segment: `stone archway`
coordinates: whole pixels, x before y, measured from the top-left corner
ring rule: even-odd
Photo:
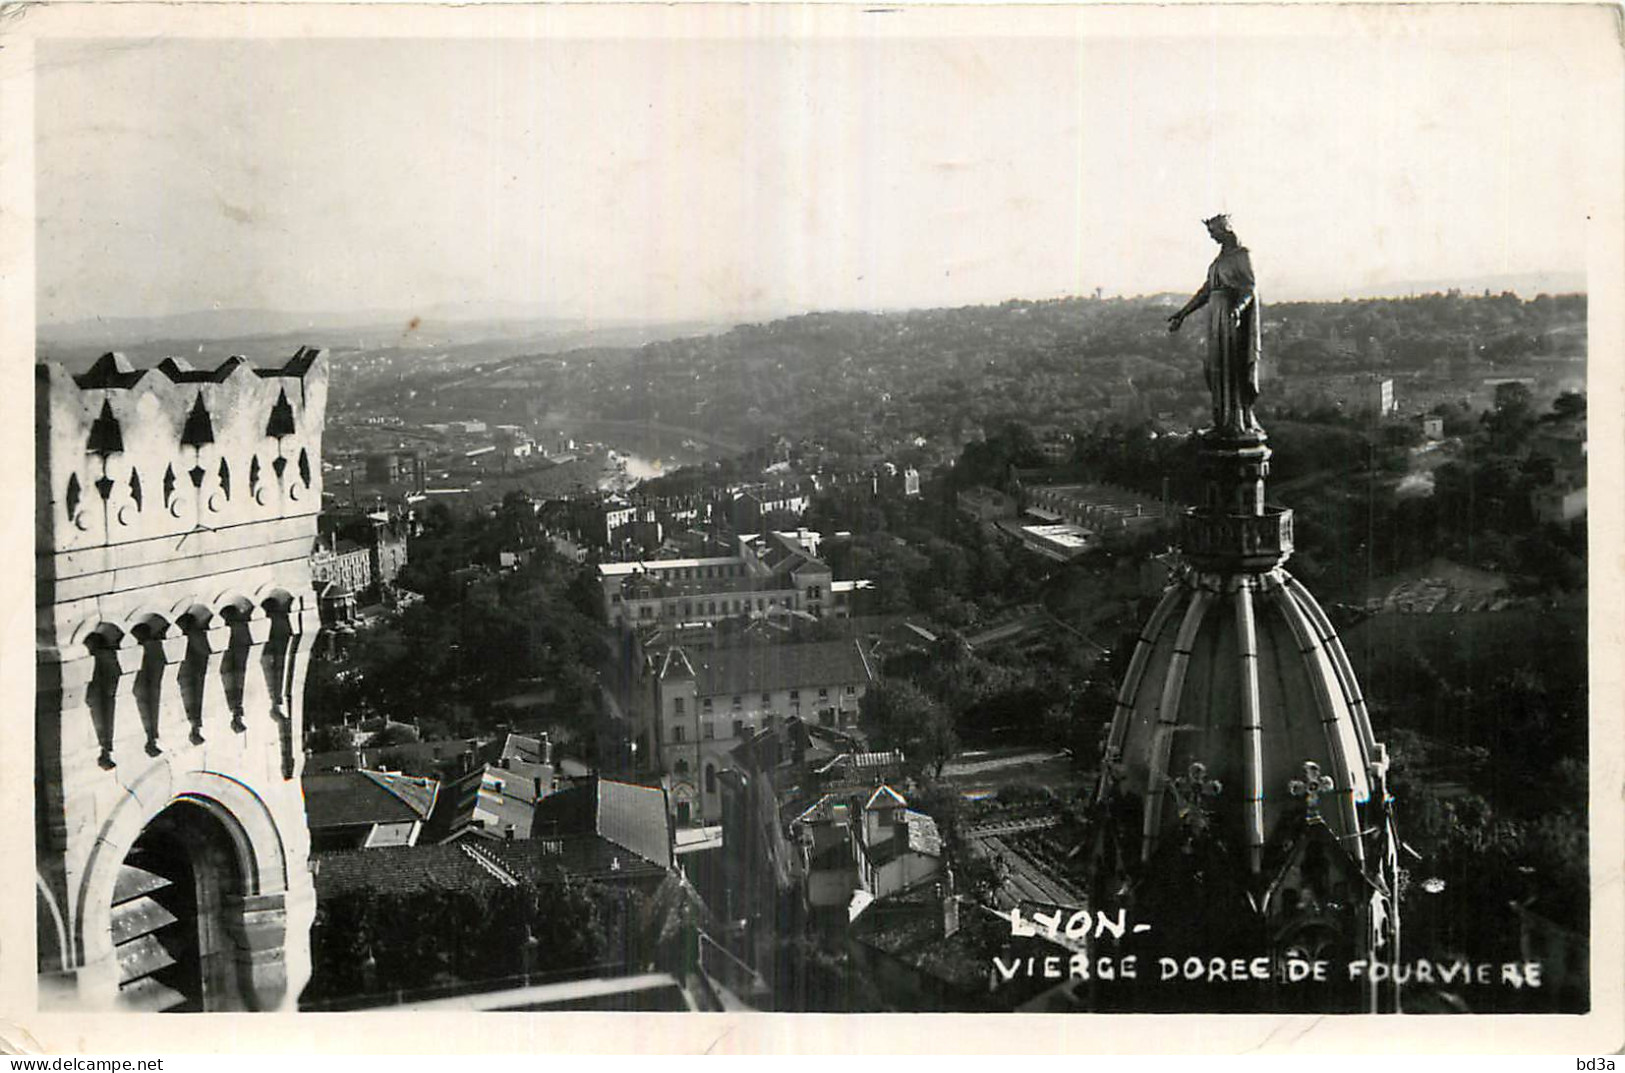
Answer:
[[[308,957],[296,957],[302,946],[288,941],[293,929],[307,928],[314,906],[302,887],[291,891],[282,834],[261,797],[236,780],[213,772],[191,772],[173,777],[160,764],[104,825],[81,887],[78,929],[84,957],[80,999],[130,1010],[269,1010],[289,1005],[308,975]]]
[[[110,927],[119,974],[119,1006],[135,1010],[187,1012],[244,1008],[244,998],[234,963],[231,935],[240,930],[245,880],[237,846],[223,820],[202,804],[184,797],[166,807],[145,826],[120,865],[110,905]]]

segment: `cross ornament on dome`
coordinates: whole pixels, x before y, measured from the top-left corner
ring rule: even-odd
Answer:
[[[1200,761],[1193,761],[1189,766],[1186,774],[1174,778],[1171,784],[1179,805],[1179,818],[1187,824],[1193,834],[1205,831],[1209,822],[1208,806],[1222,792],[1223,786],[1220,781],[1209,777],[1206,765]]]
[[[1305,761],[1302,767],[1303,778],[1293,778],[1288,785],[1292,795],[1304,798],[1306,814],[1306,819],[1315,820],[1320,819],[1319,812],[1320,794],[1333,791],[1335,784],[1331,777],[1323,775],[1318,764],[1313,761]]]

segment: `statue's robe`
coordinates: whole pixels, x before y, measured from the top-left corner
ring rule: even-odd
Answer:
[[[1227,432],[1257,431],[1252,407],[1259,394],[1259,365],[1261,353],[1261,305],[1256,294],[1255,279],[1247,248],[1238,246],[1223,252],[1212,262],[1205,285],[1209,322],[1206,379],[1212,396],[1215,428]],[[1233,323],[1233,311],[1251,295],[1252,299],[1242,314],[1239,326]]]

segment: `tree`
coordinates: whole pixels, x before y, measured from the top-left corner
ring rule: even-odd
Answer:
[[[307,734],[306,747],[310,752],[326,752],[347,749],[352,746],[353,736],[348,728],[339,726],[324,726],[311,729]]]
[[[1531,393],[1527,385],[1516,381],[1509,381],[1496,385],[1493,409],[1484,415],[1483,422],[1489,436],[1491,448],[1501,453],[1509,453],[1519,448],[1535,425],[1536,416]]]
[[[1586,395],[1582,392],[1567,391],[1558,395],[1552,405],[1552,415],[1555,419],[1563,421],[1586,418],[1587,404]]]
[[[879,682],[864,695],[859,716],[870,729],[879,745],[902,749],[907,760],[940,778],[943,767],[958,749],[959,742],[952,717],[942,705],[905,678]]]

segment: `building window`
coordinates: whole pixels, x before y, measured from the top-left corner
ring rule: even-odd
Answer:
[[[714,724],[709,721],[703,722],[703,737],[708,740],[714,739]]]
[[[674,714],[681,715],[685,713],[685,698],[678,697],[673,699],[673,710]]]
[[[707,764],[705,770],[705,792],[713,795],[716,791],[716,770],[715,766],[711,764]]]
[[[772,693],[763,693],[761,697],[761,703],[763,707],[769,707],[773,704]]]
[[[845,688],[845,694],[849,696],[856,694],[856,686],[852,685],[847,685]]]
[[[685,618],[692,614],[692,604],[689,600],[682,603],[682,613]]]
[[[826,688],[819,688],[818,693],[819,700],[827,699],[829,695],[829,690]]]
[[[809,600],[819,600],[821,597],[821,586],[809,586],[807,590],[807,596]]]
[[[733,737],[737,739],[744,737],[745,729],[745,725],[742,720],[736,719],[733,722]]]
[[[689,766],[685,758],[679,758],[674,765],[674,773],[680,777],[686,777],[689,770]]]
[[[685,727],[681,725],[674,725],[672,729],[673,739],[675,743],[681,743],[685,741]]]
[[[702,700],[701,704],[703,712],[710,713],[713,709],[713,702],[711,698],[707,697]]]
[[[799,700],[799,690],[792,689],[789,693],[789,699],[794,702]]]
[[[742,706],[742,696],[736,694],[732,699],[731,707],[734,709],[740,709]]]

